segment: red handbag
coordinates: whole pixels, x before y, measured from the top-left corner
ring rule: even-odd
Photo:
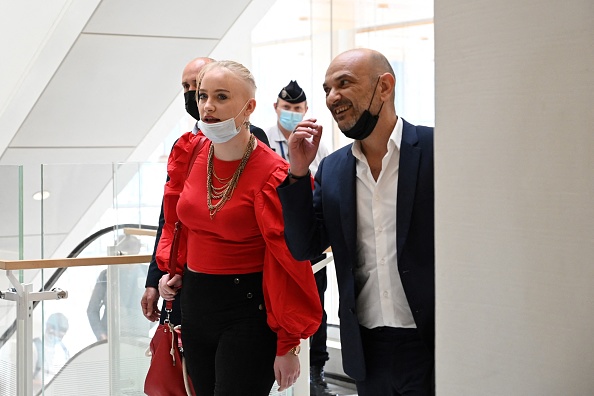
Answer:
[[[144,393],[149,396],[194,396],[195,394],[191,381],[187,373],[183,353],[181,337],[181,327],[172,325],[169,320],[169,315],[172,309],[172,301],[166,301],[166,309],[167,316],[163,324],[159,325],[150,343],[151,363],[144,382]],[[176,272],[179,243],[182,228],[182,224],[178,221],[175,225],[174,233],[169,256],[169,273],[172,278]],[[196,156],[206,141],[205,136],[199,136],[193,151],[187,174],[188,176]]]
[[[181,338],[181,326],[174,326],[169,319],[172,308],[172,301],[167,301],[165,309],[167,316],[163,324],[159,325],[150,343],[151,363],[145,379],[144,388],[144,393],[149,396],[194,396],[195,394],[191,381],[187,373],[183,353],[183,348]],[[182,226],[180,222],[176,222],[170,254],[169,274],[173,276],[177,263],[177,253]]]
[[[149,396],[194,396],[195,394],[191,381],[186,371],[185,362],[183,358],[181,344],[181,335],[178,330],[174,328],[170,322],[159,325],[150,343],[151,361],[144,385],[144,393]]]

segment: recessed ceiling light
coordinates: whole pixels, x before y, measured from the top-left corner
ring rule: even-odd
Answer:
[[[378,3],[377,8],[384,9],[385,9],[389,8],[389,4],[387,3]]]
[[[33,194],[33,199],[36,200],[43,200],[47,199],[50,195],[50,192],[48,191],[39,191]]]

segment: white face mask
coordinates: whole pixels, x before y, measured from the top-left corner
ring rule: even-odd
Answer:
[[[243,123],[238,127],[235,126],[235,119],[238,116],[216,123],[206,123],[201,120],[198,120],[198,127],[211,142],[216,143],[223,143],[227,142],[237,135],[240,131]],[[239,115],[244,109],[248,102],[246,103],[238,114]]]

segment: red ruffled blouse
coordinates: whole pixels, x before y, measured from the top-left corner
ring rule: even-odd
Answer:
[[[187,263],[189,269],[198,272],[212,274],[231,274],[263,272],[263,286],[268,324],[277,334],[277,355],[282,356],[299,343],[300,339],[309,337],[317,330],[321,322],[322,310],[315,282],[309,261],[298,261],[293,258],[285,243],[282,210],[276,189],[287,177],[288,163],[259,141],[249,159],[230,200],[210,219],[206,198],[207,159],[210,142],[201,133],[194,135],[190,132],[183,135],[173,147],[168,163],[169,180],[166,184],[163,201],[165,221],[156,256],[160,270],[167,271],[169,266],[169,255],[175,224],[179,219],[183,224],[178,252],[176,273],[182,274],[183,264]],[[216,176],[224,180],[232,175],[241,161],[222,161],[213,157]],[[191,170],[188,176],[189,166],[195,147],[200,146]],[[213,183],[219,183],[213,175]]]

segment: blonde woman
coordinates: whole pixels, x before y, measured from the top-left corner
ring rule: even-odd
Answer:
[[[252,74],[241,64],[229,60],[206,64],[198,78],[197,100],[200,117],[198,125],[203,134],[182,136],[170,156],[168,167],[169,181],[166,186],[164,208],[166,222],[158,250],[157,260],[162,270],[167,270],[173,224],[179,219],[185,227],[177,262],[188,264],[171,278],[166,274],[160,281],[159,290],[163,299],[171,299],[181,291],[182,322],[184,350],[189,372],[197,395],[268,395],[275,378],[282,391],[292,385],[300,374],[298,356],[300,339],[310,337],[318,328],[322,313],[314,279],[309,261],[296,261],[289,252],[284,239],[282,212],[276,189],[288,175],[288,163],[255,138],[249,131],[249,119],[256,107],[255,94],[256,87]],[[197,146],[199,150],[193,160],[193,151]]]

